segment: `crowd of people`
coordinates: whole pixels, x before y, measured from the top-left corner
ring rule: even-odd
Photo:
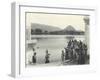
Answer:
[[[65,49],[65,53],[62,49],[62,57],[61,55],[62,61],[64,61],[69,60],[73,62],[76,62],[78,64],[86,64],[89,59],[89,55],[87,53],[87,45],[81,41],[74,40],[70,40],[68,43],[68,44]]]
[[[89,55],[87,53],[87,49],[88,51],[87,46],[87,45],[81,41],[74,40],[70,40],[68,43],[68,44],[64,49],[63,51],[62,49],[61,60],[62,62],[66,62],[68,60],[71,62],[79,64],[86,64],[89,59]],[[48,50],[46,50],[45,53],[46,53],[45,56],[45,63],[50,63],[50,53],[49,55]],[[36,63],[36,51],[35,53],[33,48],[34,55],[33,53],[32,59],[32,63]]]

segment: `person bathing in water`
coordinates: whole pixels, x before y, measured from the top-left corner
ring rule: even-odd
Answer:
[[[46,50],[45,61],[45,63],[50,63],[49,57],[50,59],[50,53],[49,55],[48,50]]]
[[[61,58],[63,64],[65,56],[63,49],[62,51]]]
[[[32,63],[36,63],[36,53],[34,47],[33,50],[34,53],[32,57]]]

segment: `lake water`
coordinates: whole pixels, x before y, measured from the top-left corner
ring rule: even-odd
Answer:
[[[77,36],[79,35],[72,35],[74,36],[70,35],[65,36],[67,35],[34,35],[31,37],[34,42],[35,39],[36,42],[37,43],[32,46],[36,49],[35,50],[35,51],[37,54],[36,53],[37,59],[37,64],[44,64],[45,62],[45,57],[46,51],[47,49],[50,55],[50,60],[51,64],[53,62],[61,62],[61,53],[63,49],[64,51],[64,49],[67,45],[69,40],[71,39],[82,40],[80,41],[85,42],[85,36],[81,35]],[[29,64],[29,62],[32,62],[32,56],[33,54],[32,47],[31,48],[26,50],[26,63]]]

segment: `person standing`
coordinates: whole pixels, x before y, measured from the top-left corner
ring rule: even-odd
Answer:
[[[63,63],[65,58],[64,52],[63,49],[62,52],[61,57]]]
[[[34,54],[32,58],[32,63],[36,63],[36,52],[34,52]]]
[[[50,53],[49,55],[48,50],[46,50],[45,62],[46,63],[50,63],[49,57],[50,59]]]
[[[65,53],[64,57],[65,55],[64,59],[67,60],[69,59],[69,55],[68,52],[69,52],[68,48],[65,48]]]

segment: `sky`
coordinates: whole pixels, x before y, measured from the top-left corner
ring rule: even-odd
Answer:
[[[50,14],[36,13],[26,13],[26,27],[29,28],[31,27],[31,23],[36,23],[49,25],[58,27],[62,29],[66,28],[69,24],[70,25],[73,26],[76,30],[80,30],[85,31],[85,27],[84,18],[86,16],[82,15],[69,15],[65,14],[67,15],[57,14]]]

